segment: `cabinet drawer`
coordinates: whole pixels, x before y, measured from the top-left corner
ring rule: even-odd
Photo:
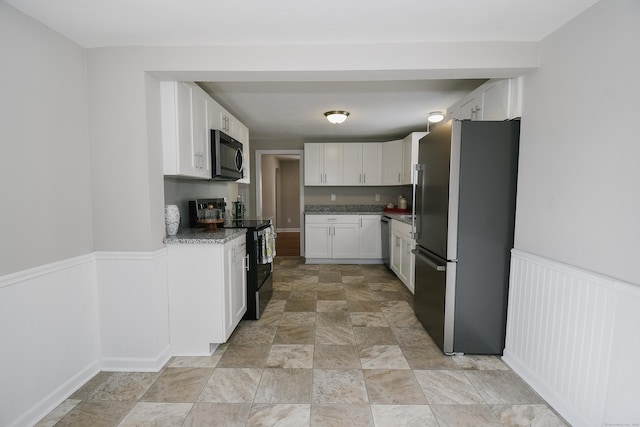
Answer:
[[[360,217],[359,215],[305,215],[305,220],[307,224],[333,224],[337,223],[344,224],[355,224],[359,223]]]
[[[401,221],[396,220],[392,220],[392,230],[400,234],[404,235],[411,238],[411,234],[412,228],[411,224],[405,223]]]

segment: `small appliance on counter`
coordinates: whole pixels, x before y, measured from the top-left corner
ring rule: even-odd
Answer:
[[[240,217],[237,210],[233,219],[225,216],[226,203],[224,198],[202,199],[189,201],[190,228],[203,228],[202,220],[206,219],[208,215],[215,215],[218,210],[220,214],[220,222],[216,224],[217,228],[225,228],[232,229],[243,228],[247,229],[246,239],[248,260],[246,277],[247,287],[247,311],[243,319],[258,320],[263,312],[273,292],[272,279],[275,234],[270,219],[252,219],[244,218],[244,202],[240,196],[238,202],[233,202],[235,207],[241,205]]]

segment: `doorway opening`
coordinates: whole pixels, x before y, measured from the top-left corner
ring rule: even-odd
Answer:
[[[259,217],[271,218],[277,233],[276,246],[276,254],[283,256],[304,256],[304,235],[301,231],[304,223],[304,192],[302,166],[303,150],[256,150],[256,211]]]

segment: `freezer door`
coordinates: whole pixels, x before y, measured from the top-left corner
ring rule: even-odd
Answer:
[[[416,212],[417,244],[445,259],[450,259],[447,253],[447,243],[448,237],[450,178],[451,150],[451,139],[452,121],[449,121],[424,137],[419,142],[419,167],[417,177],[416,200]]]
[[[455,263],[449,263],[418,246],[413,252],[415,256],[415,279],[414,310],[417,317],[438,346],[446,353],[453,353],[453,311],[451,305],[452,299],[451,292],[455,291],[454,286],[455,280],[451,282],[451,286],[447,289],[447,276],[451,277],[451,273],[455,274]]]

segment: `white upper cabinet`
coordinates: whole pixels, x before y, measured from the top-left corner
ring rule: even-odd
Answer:
[[[206,95],[200,88],[193,84],[178,82],[161,82],[161,117],[163,152],[163,164],[164,174],[196,178],[211,178],[211,169],[209,135],[207,128],[207,108],[205,100]]]
[[[211,129],[219,129],[228,134],[243,144],[244,164],[244,178],[238,183],[250,183],[250,167],[249,133],[248,128],[232,116],[201,88],[193,83],[168,81],[161,83],[161,118],[163,150],[163,166],[165,175],[171,175],[195,178],[211,179]]]
[[[427,134],[426,132],[413,132],[402,140],[403,163],[402,174],[402,185],[409,185],[414,183],[414,168],[418,161],[418,150],[419,140]]]
[[[383,142],[383,168],[382,185],[403,185],[403,140],[397,140],[394,141]]]
[[[343,143],[342,172],[342,185],[356,186],[363,185],[381,185],[382,181],[382,143]]]
[[[305,185],[310,186],[342,185],[342,167],[343,149],[341,143],[304,143],[304,167]]]
[[[521,116],[522,77],[513,79],[491,80],[485,83],[453,105],[447,111],[447,119],[474,120],[503,120],[516,118]]]
[[[305,186],[345,186],[382,185],[382,143],[306,143],[304,156],[305,180]]]

